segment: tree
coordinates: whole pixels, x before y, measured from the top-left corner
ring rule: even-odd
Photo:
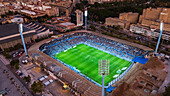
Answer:
[[[16,10],[14,14],[16,15],[19,14],[18,10],[17,12]]]
[[[74,28],[69,31],[75,31],[77,29]]]
[[[105,26],[101,26],[102,29],[106,29]]]
[[[10,54],[6,54],[6,56],[4,56],[8,59],[12,57],[11,56]]]
[[[80,2],[84,5],[87,5],[88,3],[88,1],[84,0],[86,1],[82,1]]]
[[[22,48],[22,46],[19,42],[18,44],[14,46],[15,51],[16,50]]]
[[[37,83],[35,82],[31,85],[31,89],[33,93],[42,93],[43,89],[43,86],[42,82],[38,81]]]
[[[100,7],[100,5],[97,1],[96,3],[95,1],[94,6],[96,8]]]
[[[15,50],[14,47],[9,47],[10,52]]]
[[[114,33],[115,31],[115,29],[112,29],[111,32]]]
[[[90,25],[90,27],[92,30],[93,31],[97,30],[96,27],[95,27],[92,25]]]
[[[119,25],[115,28],[119,30],[120,29],[121,29],[120,25]]]
[[[79,26],[78,28],[83,29],[83,26]]]
[[[10,64],[11,66],[18,70],[19,68],[19,60],[17,59],[13,60],[10,62]]]
[[[170,84],[169,82],[168,87],[166,87],[165,92],[164,91],[163,96],[170,96]]]
[[[11,54],[10,56],[7,52],[6,54],[6,51],[3,51],[2,54],[3,56],[4,54],[5,58],[9,59],[11,56]]]
[[[31,79],[30,75],[26,76],[25,75],[24,80],[29,83],[31,80]]]
[[[6,51],[4,52],[10,52],[10,49],[8,48],[3,49]]]
[[[20,69],[19,68],[19,63],[16,63],[14,67],[15,67],[16,70]]]

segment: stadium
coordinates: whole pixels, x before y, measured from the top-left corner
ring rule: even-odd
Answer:
[[[113,40],[109,38],[97,35],[91,32],[71,32],[73,33],[66,34],[62,36],[59,38],[53,39],[43,44],[39,47],[39,50],[57,61],[75,72],[89,81],[100,87],[101,87],[102,83],[102,77],[98,72],[98,64],[99,60],[108,60],[109,62],[109,73],[110,74],[105,77],[105,88],[109,88],[112,85],[118,81],[133,67],[134,63],[135,62],[146,63],[148,59],[145,59],[144,56],[148,55],[151,51],[150,49],[144,48],[138,45],[134,45],[125,41],[117,40],[118,39]]]

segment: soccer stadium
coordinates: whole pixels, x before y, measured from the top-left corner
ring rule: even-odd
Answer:
[[[102,83],[102,77],[99,73],[99,61],[102,60],[108,60],[109,62],[109,74],[105,76],[105,88],[109,87],[121,79],[132,67],[137,60],[139,63],[142,57],[141,63],[146,63],[148,59],[143,58],[143,57],[149,53],[150,52],[139,48],[141,46],[136,47],[122,43],[123,42],[118,42],[118,40],[112,40],[92,33],[84,32],[73,32],[75,33],[67,34],[59,38],[54,39],[43,44],[39,47],[39,50],[72,70],[77,74],[85,78],[89,81],[100,87],[101,87]]]

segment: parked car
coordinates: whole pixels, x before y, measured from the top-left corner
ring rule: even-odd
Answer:
[[[47,74],[46,76],[45,74],[44,78],[48,78]]]
[[[14,52],[16,53],[12,53],[14,54],[12,55],[14,58],[18,56],[18,52]]]
[[[18,55],[19,57],[24,53],[22,51],[21,52],[20,51]]]
[[[51,82],[47,81],[43,84],[46,86],[50,84],[50,83]]]
[[[19,78],[24,78],[26,76],[23,74],[19,76],[21,77]]]
[[[16,74],[18,75],[22,72],[19,70],[15,72],[17,73]]]
[[[16,54],[14,52],[13,57],[16,57]]]
[[[24,64],[27,64],[28,62],[29,61],[25,59],[24,61],[24,58],[21,62]]]
[[[46,76],[42,76],[42,77],[38,79],[41,81],[45,80],[45,79],[49,77],[45,75]]]
[[[51,83],[54,81],[51,79],[48,81]]]
[[[19,76],[23,75],[23,73],[19,73]]]
[[[20,71],[19,72],[18,70],[17,75],[19,75],[20,78],[24,78],[25,75]]]
[[[42,77],[38,80],[42,81],[45,80],[45,79],[46,78]]]

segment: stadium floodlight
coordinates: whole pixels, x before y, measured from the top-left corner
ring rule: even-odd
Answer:
[[[23,44],[23,45],[25,52],[27,58],[28,56],[27,51],[24,39],[23,35],[22,31],[23,33],[23,24],[21,22],[19,25],[19,30]]]
[[[155,51],[155,55],[156,55],[159,45],[161,37],[163,30],[163,22],[161,22],[160,25],[160,32],[157,44]]]
[[[104,83],[105,75],[109,75],[109,61],[107,60],[99,60],[98,63],[98,69],[99,75],[102,75],[103,76],[102,83],[102,92],[101,96],[104,96]]]
[[[85,30],[87,30],[87,17],[88,13],[87,12],[87,8],[85,8]]]

